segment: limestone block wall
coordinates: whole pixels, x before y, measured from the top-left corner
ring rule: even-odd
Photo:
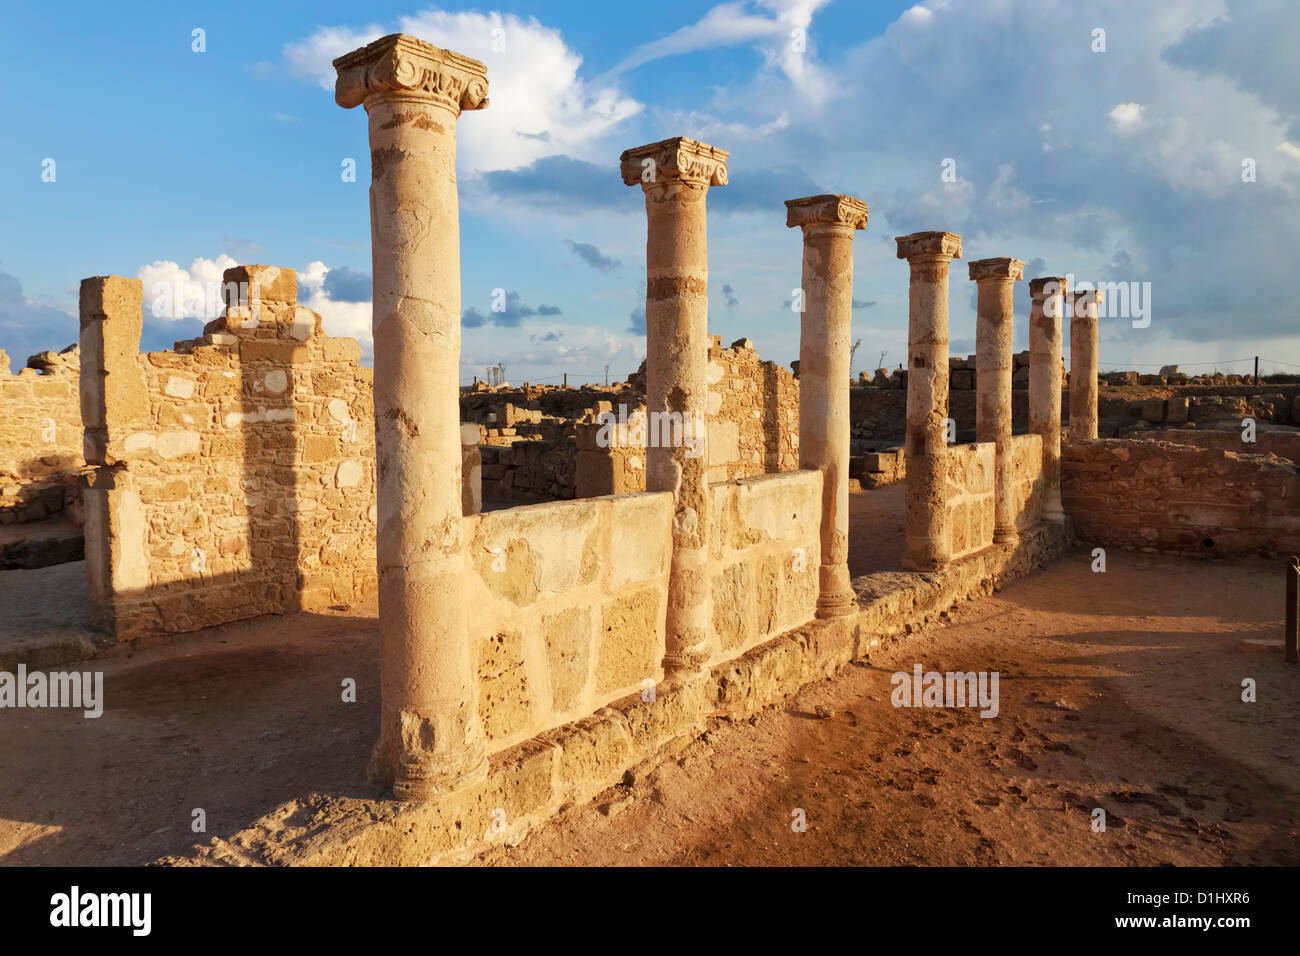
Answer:
[[[1032,433],[1012,436],[1010,450],[1015,478],[1012,488],[1012,503],[1017,529],[1022,532],[1037,525],[1041,521],[1043,492],[1042,475],[1041,436]]]
[[[761,360],[749,341],[743,339],[724,350],[717,336],[712,336],[710,349],[708,414],[709,432],[709,465],[708,478],[711,482],[798,470],[798,437],[799,431],[798,382],[788,370],[774,362]]]
[[[1103,439],[1067,444],[1063,449],[1062,493],[1065,510],[1073,520],[1078,537],[1091,544],[1152,551],[1274,554],[1300,552],[1300,472],[1293,463],[1279,459],[1164,442],[1129,439]]]
[[[944,456],[945,502],[951,554],[954,560],[983,550],[993,543],[995,509],[994,486],[995,477],[994,464],[995,444],[990,442],[949,446]]]
[[[730,660],[772,637],[814,618],[818,593],[822,473],[810,469],[710,484],[710,558],[712,565],[713,636],[712,663]]]
[[[643,682],[662,679],[671,542],[672,494],[661,492],[527,505],[466,518],[464,531],[468,568],[469,629],[476,656],[479,710],[491,753],[547,730],[589,715],[614,700],[643,689]]]
[[[38,520],[65,509],[65,497],[76,513],[80,490],[71,474],[84,465],[77,365],[72,361],[50,366],[46,373],[29,367],[11,375],[7,356],[0,354],[0,524]]]
[[[296,280],[292,271],[263,268],[261,301],[254,312],[232,308],[198,340],[180,343],[175,351],[140,354],[141,283],[112,276],[86,280],[82,288],[82,412],[88,463],[97,467],[88,479],[86,545],[92,612],[95,623],[124,639],[147,633],[186,631],[264,614],[353,602],[375,588],[375,499],[372,371],[359,365],[360,348],[353,339],[330,339],[320,331],[320,316],[296,304]]]

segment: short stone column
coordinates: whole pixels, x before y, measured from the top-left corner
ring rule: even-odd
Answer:
[[[906,425],[906,488],[905,509],[906,549],[901,562],[906,569],[927,570],[942,567],[952,559],[943,467],[947,449],[946,430],[949,384],[948,319],[948,284],[950,260],[961,257],[961,236],[936,230],[896,238],[898,258],[908,260],[910,268]]]
[[[727,152],[688,138],[675,138],[624,151],[620,163],[625,184],[643,187],[648,221],[646,288],[646,405],[647,417],[646,490],[673,492],[676,498],[666,626],[665,674],[681,676],[700,673],[712,654],[712,616],[708,550],[709,541],[708,452],[706,426],[708,379],[706,197],[709,187],[727,184]]]
[[[823,195],[787,201],[787,227],[801,227],[803,235],[802,286],[804,296],[800,339],[799,442],[800,468],[821,470],[823,477],[817,617],[827,618],[853,613],[857,606],[848,568],[850,433],[849,403],[853,262],[853,231],[867,227],[868,206],[858,199],[841,195]]]
[[[1029,430],[1042,438],[1042,478],[1043,484],[1042,513],[1044,520],[1060,524],[1064,521],[1060,490],[1060,472],[1063,324],[1064,305],[1068,291],[1066,277],[1042,277],[1031,280],[1029,416]]]
[[[455,171],[456,123],[460,112],[487,106],[487,75],[482,63],[400,33],[384,37],[336,60],[336,102],[347,109],[363,104],[368,114],[372,170],[370,193],[373,271],[374,406],[376,425],[379,602],[381,659],[381,729],[368,769],[372,782],[392,786],[398,799],[425,799],[484,778],[487,767],[467,625],[462,538],[461,447],[459,405],[460,302],[458,199]]]
[[[1074,292],[1070,326],[1070,361],[1069,394],[1070,398],[1069,437],[1071,441],[1098,438],[1098,343],[1099,339],[1098,306],[1103,300],[1100,290]]]
[[[1011,456],[1014,305],[1014,283],[1022,278],[1024,262],[1013,258],[992,258],[969,262],[969,278],[977,283],[976,366],[976,438],[978,442],[993,442],[995,446],[995,504],[994,543],[1008,543],[1016,541],[1018,537],[1012,490],[1015,484],[1014,463]]]

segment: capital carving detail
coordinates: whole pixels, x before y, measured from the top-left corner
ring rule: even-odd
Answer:
[[[838,224],[847,226],[855,230],[865,229],[868,222],[868,207],[866,203],[851,196],[834,194],[816,196],[786,201],[788,227],[802,227],[821,224]]]
[[[689,138],[677,137],[623,151],[620,160],[620,172],[625,184],[649,186],[660,183],[677,181],[707,186],[720,186],[728,184],[727,165],[728,152]]]
[[[1031,297],[1040,298],[1058,295],[1064,295],[1067,291],[1068,281],[1067,277],[1040,277],[1030,280],[1029,287]]]
[[[457,111],[482,109],[489,105],[486,66],[481,62],[451,51],[439,48],[406,34],[390,34],[332,61],[337,73],[335,98],[338,105],[349,109],[361,104],[371,95],[385,93],[422,93],[432,95]]]
[[[1022,279],[1025,262],[1012,258],[989,258],[980,260],[973,260],[968,263],[969,275],[970,280],[976,281],[995,278],[1010,279],[1014,281]]]
[[[898,259],[911,259],[915,257],[935,257],[949,259],[962,257],[961,235],[943,231],[929,231],[896,238]]]

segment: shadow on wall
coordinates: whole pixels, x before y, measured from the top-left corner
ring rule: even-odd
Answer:
[[[353,339],[331,339],[320,332],[320,316],[296,303],[296,276],[291,269],[251,265],[225,271],[225,314],[207,326],[201,338],[177,343],[174,351],[140,354],[141,282],[112,276],[83,281],[81,396],[88,468],[86,550],[93,623],[123,639],[150,633],[188,631],[265,614],[352,604],[375,587],[374,444],[370,370],[359,367],[360,348]]]

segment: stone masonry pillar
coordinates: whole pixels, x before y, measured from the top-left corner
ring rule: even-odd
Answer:
[[[1070,410],[1069,440],[1074,441],[1098,438],[1098,304],[1103,300],[1100,290],[1074,292],[1070,328],[1071,358],[1069,384]]]
[[[927,570],[942,567],[952,559],[943,468],[947,450],[946,431],[949,383],[948,326],[948,278],[951,259],[961,257],[961,236],[935,230],[897,238],[897,257],[908,260],[910,268],[905,464],[906,470],[905,509],[906,549],[901,562],[906,569]]]
[[[853,613],[857,606],[848,568],[850,432],[849,401],[853,263],[852,244],[854,231],[867,227],[868,206],[858,199],[841,195],[825,195],[787,201],[787,227],[801,226],[803,236],[802,288],[804,295],[800,341],[799,437],[800,467],[823,472],[818,617],[827,618]]]
[[[1056,523],[1064,522],[1060,491],[1061,402],[1062,390],[1062,323],[1067,291],[1067,279],[1060,277],[1042,277],[1031,280],[1029,419],[1029,430],[1042,438],[1043,507],[1042,512],[1044,520]]]
[[[460,297],[458,199],[455,171],[456,122],[460,112],[487,106],[487,75],[482,63],[400,33],[381,38],[336,60],[336,103],[348,109],[363,104],[368,114],[372,172],[370,192],[373,270],[374,402],[376,433],[379,603],[381,642],[381,728],[368,768],[372,782],[392,786],[398,799],[421,800],[485,778],[487,768],[468,633],[463,574],[460,414],[459,409]]]
[[[647,214],[646,329],[647,491],[673,491],[675,506],[666,629],[665,674],[680,676],[698,674],[712,655],[712,619],[709,559],[706,414],[708,397],[708,379],[706,197],[709,187],[727,184],[727,152],[688,138],[675,138],[625,151],[619,160],[624,183],[643,187]]]
[[[1018,537],[1012,492],[1015,480],[1014,465],[1011,454],[1014,305],[1013,301],[1014,283],[1022,278],[1024,262],[1011,258],[993,258],[969,262],[969,276],[977,285],[976,366],[977,403],[976,408],[976,441],[995,443],[995,506],[994,543],[1008,543],[1016,541]]]

